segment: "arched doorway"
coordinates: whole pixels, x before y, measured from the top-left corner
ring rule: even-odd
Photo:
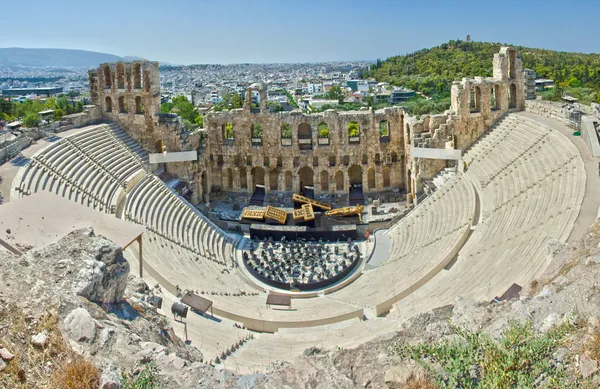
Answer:
[[[270,171],[269,176],[269,184],[270,190],[275,191],[279,190],[278,189],[278,174],[276,170],[274,169]]]
[[[254,190],[258,184],[264,186],[264,177],[265,173],[263,168],[259,167],[255,167],[251,169],[252,181],[252,190]]]
[[[240,188],[243,189],[248,189],[247,178],[247,173],[245,168],[241,168],[239,169],[240,181]]]
[[[290,171],[286,171],[285,174],[285,190],[291,190],[293,189],[292,176],[292,172]]]
[[[376,185],[375,178],[375,171],[373,168],[369,168],[367,172],[368,188],[369,189],[375,189]]]
[[[362,169],[360,166],[353,164],[348,170],[349,181],[350,185],[362,185]]]
[[[516,108],[517,104],[517,98],[516,93],[517,93],[516,89],[516,85],[514,83],[510,85],[509,92],[509,108]]]
[[[340,170],[338,170],[335,175],[336,186],[336,190],[339,191],[343,191],[344,189],[344,175],[342,171]]]
[[[321,190],[324,191],[328,191],[329,189],[329,176],[327,171],[323,170],[320,174],[320,182]]]
[[[309,167],[305,166],[305,167],[300,168],[298,174],[300,180],[304,186],[308,186],[313,187],[314,185],[314,170]]]

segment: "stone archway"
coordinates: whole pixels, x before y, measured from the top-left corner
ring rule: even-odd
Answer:
[[[320,185],[321,191],[328,191],[329,189],[329,175],[327,171],[323,170],[320,174]]]
[[[258,184],[264,186],[265,181],[264,178],[265,173],[263,168],[259,167],[255,167],[251,169],[252,181],[252,190],[254,190]]]
[[[305,167],[300,168],[298,172],[299,179],[301,183],[305,186],[308,186],[313,187],[314,185],[314,173],[313,169],[307,166],[303,166]]]
[[[348,177],[350,185],[362,185],[362,168],[358,165],[354,164],[349,167],[348,172]]]
[[[344,189],[344,175],[342,171],[340,170],[338,170],[335,175],[336,186],[336,190],[339,191],[343,191]]]

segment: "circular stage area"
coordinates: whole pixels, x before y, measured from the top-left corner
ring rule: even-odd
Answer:
[[[254,238],[248,249],[243,251],[242,257],[244,265],[250,274],[262,282],[273,287],[284,290],[310,291],[324,288],[345,278],[360,262],[362,256],[357,244],[351,241],[340,243],[334,243],[312,240],[287,241],[283,239],[277,242],[270,239],[261,240]]]

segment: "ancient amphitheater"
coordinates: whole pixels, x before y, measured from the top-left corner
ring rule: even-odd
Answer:
[[[552,241],[565,242],[596,217],[581,210],[594,208],[596,199],[586,197],[586,182],[595,172],[585,166],[585,148],[570,139],[565,125],[527,112],[524,96],[524,77],[518,52],[504,47],[494,58],[494,77],[465,79],[452,85],[452,108],[445,114],[411,118],[401,107],[379,111],[331,112],[311,115],[297,111],[273,114],[248,106],[243,109],[206,116],[206,130],[187,134],[173,115],[159,115],[160,96],[158,64],[146,62],[107,64],[89,73],[93,107],[70,128],[23,151],[27,161],[13,170],[10,202],[46,190],[90,208],[145,227],[140,244],[143,260],[143,275],[149,284],[162,287],[163,312],[170,317],[170,306],[189,290],[212,301],[212,315],[189,312],[184,323],[172,322],[179,334],[190,339],[214,365],[242,373],[265,370],[272,362],[292,359],[310,346],[349,348],[398,329],[408,317],[452,303],[458,295],[488,302],[526,285],[548,267],[547,250]],[[316,196],[333,195],[344,206],[352,199],[351,188],[361,188],[365,202],[380,196],[401,196],[411,211],[382,225],[359,224],[360,262],[344,279],[315,290],[279,290],[252,277],[241,260],[251,241],[243,225],[211,219],[194,206],[225,192],[249,196],[262,187],[268,200],[274,193],[285,199],[308,186]],[[186,182],[192,193],[187,201],[156,175],[158,168]],[[291,296],[291,308],[281,310],[265,304],[268,294]],[[137,247],[131,245],[125,252],[133,268],[139,270]],[[168,158],[196,151],[197,158],[188,162]],[[358,123],[359,136],[348,137],[348,124]],[[448,151],[460,151],[460,162],[444,158]],[[455,167],[456,173],[435,181],[446,167]],[[366,230],[380,229],[369,242],[361,238]],[[433,157],[415,155],[418,149],[431,150]],[[316,132],[325,125],[329,130],[326,139]],[[161,163],[149,163],[153,154],[164,157]],[[425,184],[431,180],[439,183],[434,188]],[[373,257],[381,258],[378,264],[369,263]],[[265,93],[259,84],[253,87]]]

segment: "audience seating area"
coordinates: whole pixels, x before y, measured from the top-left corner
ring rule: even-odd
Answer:
[[[16,198],[40,191],[46,190],[101,211],[114,214],[119,201],[124,198],[128,180],[145,175],[144,166],[147,156],[140,148],[130,149],[132,141],[118,126],[105,124],[91,127],[63,139],[58,139],[56,143],[42,150],[33,156],[25,168],[20,170],[13,182],[12,198]]]
[[[124,200],[124,219],[146,226],[143,242],[145,272],[174,296],[185,290],[192,290],[212,300],[217,321],[192,314],[187,329],[209,360],[215,361],[218,356],[226,368],[243,373],[262,370],[271,362],[291,359],[309,347],[352,347],[395,330],[409,317],[451,303],[459,296],[488,301],[502,294],[514,283],[524,286],[546,268],[546,247],[551,240],[566,241],[578,216],[585,192],[586,177],[583,161],[574,145],[558,131],[518,114],[508,114],[464,154],[467,169],[453,177],[389,230],[390,246],[389,257],[381,266],[368,270],[345,287],[293,298],[291,310],[265,307],[267,293],[254,286],[245,273],[236,268],[242,257],[242,250],[236,250],[237,240],[220,229],[152,174],[141,177],[148,156],[115,125],[95,126],[61,140],[35,155],[13,180],[13,195],[20,196],[46,189],[105,212],[113,212],[117,202]],[[241,323],[248,329],[267,333],[251,333],[232,324]]]
[[[456,263],[448,270],[442,272],[404,301],[397,302],[395,315],[404,318],[450,303],[458,296],[487,301],[502,295],[514,282],[524,287],[530,281],[540,275],[547,265],[547,244],[553,240],[566,242],[578,216],[585,192],[585,172],[583,162],[576,148],[566,137],[554,130],[539,123],[518,115],[509,115],[490,133],[479,141],[465,156],[468,167],[467,176],[480,188],[482,208],[481,220],[460,252]]]

